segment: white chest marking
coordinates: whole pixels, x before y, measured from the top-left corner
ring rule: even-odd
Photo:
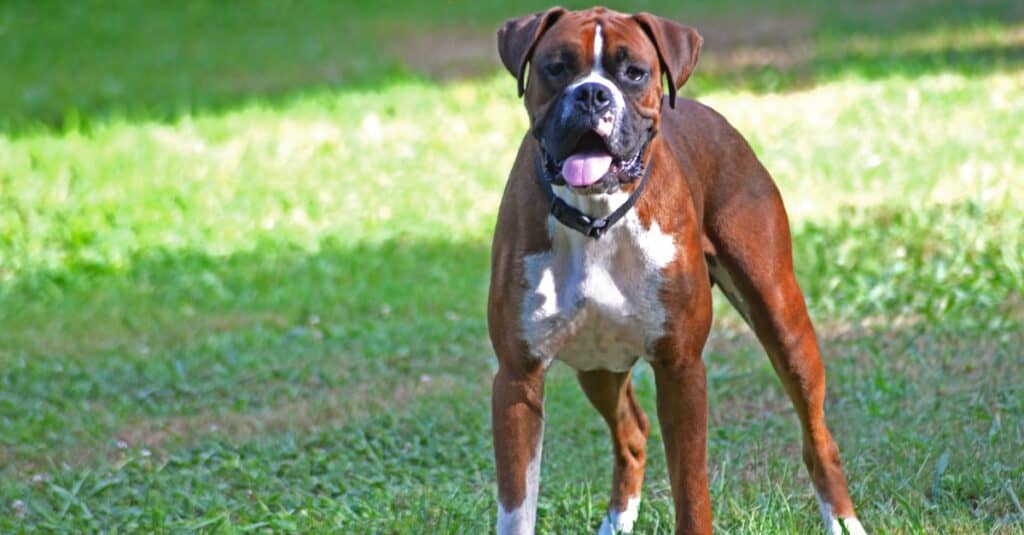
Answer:
[[[523,334],[533,356],[547,363],[556,358],[579,370],[606,369],[616,371],[627,371],[639,356],[650,357],[653,352],[653,343],[664,334],[665,310],[659,294],[662,282],[662,269],[675,259],[676,249],[672,236],[661,231],[656,222],[644,229],[635,210],[631,211],[599,240],[592,239],[562,225],[549,216],[548,227],[552,244],[551,250],[524,257],[526,290],[521,317]],[[594,196],[577,195],[565,187],[555,187],[556,194],[582,211],[595,216],[605,216],[626,200],[626,193]]]

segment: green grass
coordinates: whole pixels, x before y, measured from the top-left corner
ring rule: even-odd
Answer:
[[[427,5],[258,2],[244,10],[201,1],[185,5],[8,2],[0,7],[0,58],[6,82],[0,88],[0,532],[181,531],[356,531],[370,533],[482,533],[495,516],[489,425],[489,383],[495,366],[484,323],[489,241],[498,199],[526,119],[510,76],[497,70],[490,31],[502,18],[541,6],[464,2]],[[744,132],[780,184],[793,220],[796,263],[826,354],[829,376],[828,419],[844,455],[855,501],[867,527],[877,533],[1023,533],[1024,484],[1024,136],[1024,14],[1015,2],[916,2],[853,4],[777,0],[749,13],[740,2],[699,2],[681,16],[709,27],[706,60],[687,91],[720,110]],[[797,422],[763,353],[733,312],[720,304],[707,355],[711,401],[710,462],[716,528],[725,533],[803,533],[820,529],[814,498],[800,461]],[[611,468],[606,431],[564,365],[550,372],[540,526],[547,533],[592,533],[605,509]],[[663,533],[673,524],[661,445],[655,430],[638,533]],[[393,43],[440,43],[449,33],[480,49],[453,65]],[[640,365],[635,382],[643,405],[653,414],[653,377]],[[668,1],[639,8],[678,14]]]

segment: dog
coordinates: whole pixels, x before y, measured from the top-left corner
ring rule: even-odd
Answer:
[[[526,534],[534,532],[542,451],[544,376],[555,358],[575,369],[584,393],[610,428],[614,457],[610,505],[598,533],[630,533],[638,515],[649,423],[634,394],[630,370],[641,356],[651,365],[675,511],[675,533],[712,533],[712,519],[707,470],[707,407],[705,367],[701,357],[712,319],[711,287],[716,284],[757,334],[797,411],[803,434],[803,456],[817,495],[828,534],[865,533],[851,503],[839,453],[824,420],[825,374],[814,330],[793,270],[790,230],[779,190],[744,138],[719,114],[700,103],[676,96],[695,68],[703,39],[693,28],[646,13],[625,14],[600,7],[578,12],[556,8],[506,21],[497,33],[501,62],[515,78],[531,124],[522,141],[500,205],[493,241],[488,310],[488,331],[499,363],[493,384],[492,421],[498,492],[497,534]]]

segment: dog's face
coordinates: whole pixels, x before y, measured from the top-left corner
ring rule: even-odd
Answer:
[[[508,21],[498,33],[499,51],[506,66],[519,80],[520,93],[524,94],[533,134],[539,140],[548,168],[559,169],[566,184],[583,193],[601,193],[617,189],[621,184],[635,180],[641,172],[643,151],[657,130],[662,99],[662,76],[669,78],[670,102],[674,104],[675,92],[687,79],[695,66],[701,42],[700,36],[691,28],[647,14],[627,15],[599,8],[577,12],[554,9]]]

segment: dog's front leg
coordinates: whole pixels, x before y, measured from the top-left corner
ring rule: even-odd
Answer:
[[[675,508],[675,531],[677,535],[712,534],[712,513],[708,480],[707,453],[707,431],[708,411],[706,376],[702,352],[711,328],[712,306],[710,286],[702,281],[707,280],[700,248],[693,236],[689,236],[690,243],[681,250],[688,254],[679,258],[677,265],[687,268],[669,274],[661,289],[663,299],[672,305],[665,323],[666,334],[654,344],[651,365],[655,376],[657,414],[660,425]]]
[[[707,402],[705,368],[699,351],[685,355],[677,355],[670,359],[658,359],[653,364],[657,393],[657,412],[661,428],[670,480],[674,498],[677,534],[709,534],[713,531],[707,469]]]
[[[497,535],[530,535],[534,533],[539,485],[543,431],[543,398],[545,366],[540,362],[527,357],[519,359],[507,359],[502,361],[493,383],[492,406],[493,441],[498,481],[498,506]],[[516,360],[518,364],[512,364],[507,360]]]

